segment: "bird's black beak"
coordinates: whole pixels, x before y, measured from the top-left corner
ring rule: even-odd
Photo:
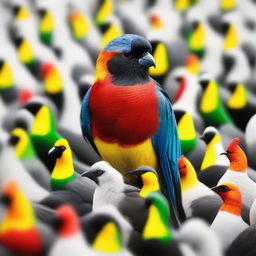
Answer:
[[[11,198],[8,196],[3,194],[2,196],[1,194],[0,201],[3,205],[8,206],[11,204]]]
[[[204,135],[200,136],[199,135],[199,139],[204,141],[205,139]]]
[[[4,60],[0,59],[0,71],[4,65],[5,61],[4,63]]]
[[[200,81],[199,82],[199,83],[201,86],[204,91],[207,87],[210,81],[206,80],[202,80]]]
[[[47,11],[44,9],[39,9],[38,11],[38,15],[41,17],[43,17],[45,15]]]
[[[156,67],[156,65],[155,61],[153,57],[150,53],[147,53],[147,54],[140,58],[138,59],[140,60],[138,60],[141,65],[147,68],[151,67],[152,66]]]
[[[226,34],[230,26],[230,24],[226,22],[224,23],[222,23],[220,29],[221,34],[224,35]]]
[[[219,155],[226,155],[226,156],[230,153],[226,152],[223,152]]]
[[[35,116],[42,106],[42,104],[36,103],[32,103],[32,102],[27,104],[23,107],[30,112],[33,116]]]
[[[18,142],[20,138],[19,137],[15,135],[11,135],[8,141],[9,144],[15,146]]]
[[[66,148],[64,146],[60,146],[60,147],[55,146],[49,150],[48,155],[48,156],[56,158],[60,158],[61,157],[63,153]]]
[[[62,220],[56,217],[53,218],[48,221],[49,226],[57,233],[61,227],[63,223],[64,222],[60,221]]]
[[[211,190],[217,193],[223,192],[221,193],[225,192],[228,192],[232,190],[227,186],[225,185],[219,185],[221,186],[216,186],[211,188]]]
[[[81,174],[82,177],[86,177],[92,180],[97,184],[99,185],[98,178],[100,176],[104,173],[103,172],[102,170],[98,170],[96,171],[87,171]]]
[[[12,11],[14,16],[16,16],[20,10],[21,8],[22,7],[16,5],[12,7]]]

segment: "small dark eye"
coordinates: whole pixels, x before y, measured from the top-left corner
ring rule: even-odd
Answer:
[[[97,177],[101,176],[101,175],[105,172],[101,170],[97,170],[96,173]]]
[[[63,152],[64,150],[65,152],[66,148],[65,146],[61,146],[60,148]]]
[[[181,168],[186,168],[186,165],[185,165]]]
[[[229,192],[230,190],[231,189],[227,186],[223,185],[224,186],[220,186],[220,191],[223,192]]]
[[[129,58],[131,55],[131,53],[129,52],[123,52],[123,55],[127,58]]]

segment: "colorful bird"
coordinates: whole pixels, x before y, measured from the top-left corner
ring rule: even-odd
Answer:
[[[183,255],[175,238],[168,224],[169,215],[168,202],[159,192],[151,192],[146,198],[147,205],[148,211],[148,216],[142,231],[142,239],[139,244],[131,240],[130,244],[130,248],[134,255],[148,255],[152,256],[157,254],[165,256],[165,255],[169,255],[170,250],[173,254],[178,256]]]
[[[17,158],[21,161],[23,165],[35,180],[38,183],[46,189],[49,190],[50,188],[49,184],[50,182],[50,177],[49,173],[47,169],[41,161],[39,160],[35,151],[30,137],[26,130],[20,127],[16,127],[18,128],[13,129],[9,142],[15,147],[15,154]]]
[[[145,197],[152,192],[157,191],[161,190],[160,189],[157,172],[153,169],[149,167],[145,166],[143,166],[139,168],[138,169],[127,172],[126,175],[133,175],[137,176],[137,179],[140,179],[142,184],[142,187],[140,191],[140,196]]]
[[[46,233],[41,233],[31,204],[24,194],[22,192],[15,181],[10,181],[5,184],[1,198],[1,203],[6,205],[7,209],[6,213],[0,224],[0,240],[1,244],[8,248],[17,255],[43,255],[46,249],[46,245],[43,238],[49,239],[48,242],[49,242],[51,238],[53,242],[54,236],[50,232],[46,232],[48,237],[45,237]]]
[[[218,235],[222,244],[223,249],[226,250],[239,233],[246,229],[249,226],[243,220],[241,216],[242,200],[240,191],[238,187],[231,183],[222,183],[222,185],[217,186],[211,189],[214,191],[223,199],[223,203],[218,213],[211,226],[211,229],[215,231]]]
[[[57,159],[56,160],[51,176],[51,186],[52,190],[54,190],[65,189],[66,185],[73,180],[78,176],[74,169],[72,157],[72,152],[70,148],[69,144],[67,140],[63,138],[57,140],[53,148],[50,149],[48,153],[49,157],[53,157]]]
[[[192,217],[199,217],[205,220],[211,224],[217,214],[222,202],[208,187],[200,182],[197,177],[196,172],[193,166],[189,160],[182,155],[179,160],[179,169],[181,178],[182,200],[183,207],[187,218]]]
[[[124,174],[128,171],[132,170],[144,165],[148,165],[157,170],[160,178],[161,189],[168,198],[170,202],[177,206],[178,211],[182,214],[182,208],[181,204],[179,175],[177,161],[180,155],[180,143],[178,137],[175,118],[168,98],[158,84],[150,78],[148,73],[149,67],[155,65],[155,61],[149,52],[152,48],[149,42],[142,37],[131,34],[126,34],[112,40],[100,53],[96,65],[96,78],[95,82],[84,98],[81,111],[81,124],[84,137],[88,139],[104,160],[108,161],[111,165]]]
[[[250,208],[251,208],[252,205],[256,197],[256,184],[253,180],[248,177],[247,168],[248,168],[246,155],[239,145],[239,138],[234,138],[236,139],[233,139],[228,147],[226,152],[222,153],[226,155],[230,161],[230,165],[227,171],[226,172],[219,181],[217,185],[220,185],[226,182],[230,182],[236,185],[239,189],[241,193],[243,201],[243,204]]]

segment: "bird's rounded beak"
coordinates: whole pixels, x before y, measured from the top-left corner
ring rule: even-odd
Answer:
[[[57,158],[60,158],[62,156],[63,150],[62,151],[60,147],[55,147],[55,146],[49,150],[48,155],[49,156]]]
[[[12,145],[16,145],[18,142],[20,138],[17,136],[13,134],[10,136],[10,137],[8,142]]]
[[[98,177],[95,172],[86,171],[80,175],[82,176],[80,177],[86,177],[90,179],[96,183],[96,184],[100,184],[98,182]]]
[[[147,54],[140,58],[139,61],[140,64],[145,67],[150,67],[152,66],[156,67],[155,59],[153,57],[150,53],[147,53]]]
[[[227,157],[228,153],[229,152],[223,152],[219,155],[226,155]]]
[[[204,139],[205,139],[203,135],[198,137],[200,138],[199,139],[204,141]]]
[[[211,190],[217,193],[229,192],[230,190],[231,189],[227,186],[223,185],[219,185],[219,186],[212,187]]]

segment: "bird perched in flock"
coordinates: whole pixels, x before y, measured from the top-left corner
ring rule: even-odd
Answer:
[[[161,189],[170,201],[178,210],[181,215],[183,213],[181,204],[179,174],[178,172],[177,161],[180,155],[180,143],[178,137],[175,119],[169,99],[164,93],[156,82],[149,77],[148,71],[149,67],[154,66],[155,62],[150,52],[152,48],[149,42],[142,37],[131,34],[126,34],[112,40],[100,53],[96,65],[96,75],[95,82],[84,98],[81,111],[81,125],[84,137],[87,138],[104,160],[108,161],[111,165],[124,174],[128,171],[135,169],[143,165],[147,165],[158,171]]]
[[[200,165],[204,156],[205,147],[204,143],[200,140],[199,139],[199,135],[196,130],[193,119],[190,113],[186,111],[174,108],[174,112],[177,124],[178,134],[181,144],[182,153],[191,161],[192,161],[194,166],[196,169],[200,168]]]
[[[51,172],[55,163],[54,159],[48,157],[48,153],[56,141],[62,137],[58,130],[60,130],[61,134],[72,142],[71,146],[73,150],[85,164],[90,164],[95,162],[100,159],[97,155],[93,150],[89,148],[89,144],[84,142],[83,140],[78,141],[77,137],[81,138],[68,129],[58,129],[58,124],[54,114],[54,107],[49,107],[51,106],[48,102],[43,99],[32,99],[28,103],[24,105],[24,108],[30,112],[34,117],[33,123],[30,132],[30,136],[35,149],[38,156],[48,169],[50,173]],[[81,165],[80,161],[74,161],[75,168],[76,166]],[[80,150],[81,145],[86,149],[86,153]],[[41,125],[44,123],[46,125]]]
[[[13,71],[12,70],[11,66],[8,62],[8,61],[1,59],[0,62],[0,95],[3,100],[6,104],[10,104],[16,101],[18,97],[19,94],[17,86],[14,85]]]
[[[150,70],[150,76],[154,79],[160,83],[162,83],[169,72],[170,70],[170,61],[171,57],[169,51],[167,43],[163,42],[165,41],[155,40],[150,40],[150,42],[152,46],[152,55],[155,60],[156,64],[156,67],[150,67],[149,72]]]
[[[203,94],[200,103],[200,111],[206,125],[212,125],[216,127],[227,124],[233,124],[233,121],[229,115],[223,104],[221,100],[219,89],[219,86],[213,78],[207,74],[204,74],[200,77],[199,82],[203,90]]]
[[[4,204],[7,209],[5,214],[3,218],[0,223],[0,240],[1,244],[17,255],[42,255],[46,253],[49,247],[54,240],[55,236],[49,227],[44,225],[40,225],[37,221],[31,204],[19,187],[15,181],[10,181],[5,184],[2,194],[0,198],[0,204]]]
[[[15,147],[13,144],[12,135],[9,140],[1,146],[0,162],[1,160],[0,171],[0,183],[1,187],[10,180],[14,180],[18,183],[22,190],[29,199],[34,202],[37,202],[41,200],[49,194],[49,191],[44,188],[45,187],[40,186],[38,182],[34,179],[26,169],[20,160],[16,157],[15,152]]]
[[[42,8],[38,10],[38,31],[39,37],[42,43],[49,47],[52,46],[53,42],[54,32],[54,19],[53,15],[51,11],[43,8]]]
[[[218,185],[228,182],[235,184],[239,189],[241,193],[242,197],[243,203],[246,206],[250,209],[256,197],[256,183],[248,177],[247,168],[248,168],[246,155],[245,154],[243,150],[239,147],[239,138],[234,138],[236,139],[233,139],[228,147],[226,152],[222,153],[226,155],[230,161],[230,164],[228,169],[226,172],[219,181]]]
[[[49,151],[48,155],[55,163],[51,176],[50,183],[52,191],[49,195],[41,200],[39,204],[55,209],[64,203],[68,203],[72,205],[79,215],[85,214],[91,211],[92,207],[92,203],[94,192],[96,185],[92,180],[85,177],[82,177],[75,171],[72,159],[72,153],[69,144],[67,140],[63,138],[57,140],[53,147]]]
[[[181,144],[182,153],[184,154],[188,154],[192,152],[195,148],[197,144],[197,141],[196,132],[193,119],[190,113],[182,110],[175,109],[174,111],[177,124],[178,133]]]
[[[240,191],[238,187],[231,183],[221,183],[223,184],[212,188],[212,190],[216,192],[223,200],[223,203],[218,213],[211,226],[211,229],[215,231],[219,235],[220,241],[224,250],[226,250],[239,233],[246,229],[249,226],[244,221],[241,216],[242,202],[242,197]]]
[[[179,247],[178,243],[174,237],[171,229],[169,226],[169,209],[167,200],[158,192],[151,192],[146,198],[146,203],[148,210],[148,215],[144,226],[142,232],[142,236],[141,241],[139,240],[135,241],[132,236],[129,245],[130,250],[136,255],[148,255],[152,256],[157,254],[162,255],[169,255],[169,252],[172,251],[174,255],[182,255],[182,251]]]
[[[52,190],[58,190],[65,189],[68,183],[77,178],[78,176],[74,169],[72,158],[72,153],[69,144],[67,140],[63,138],[61,138],[55,142],[54,147],[49,150],[48,155],[50,157],[54,157],[55,163],[51,176],[51,182],[50,180]]]
[[[19,127],[16,127],[12,132],[10,139],[9,138],[10,143],[14,145],[15,149],[15,153],[16,157],[20,160],[25,168],[38,183],[45,188],[49,190],[50,175],[47,169],[44,165],[38,158],[34,149],[32,142],[28,133],[23,128]]]
[[[206,146],[205,154],[203,160],[201,164],[200,170],[197,175],[198,175],[198,179],[203,183],[209,187],[211,187],[216,186],[221,177],[222,177],[228,168],[229,164],[229,162],[228,158],[222,155],[221,155],[224,151],[225,152],[224,148],[222,144],[222,140],[221,136],[219,132],[216,128],[210,126],[205,129],[203,135],[199,138],[205,142]]]
[[[160,189],[157,172],[152,168],[147,166],[142,166],[135,170],[130,171],[125,174],[128,175],[133,175],[137,176],[137,179],[141,179],[142,186],[139,194],[141,195],[139,196],[145,197],[152,192],[156,191],[160,191]]]
[[[70,255],[79,256],[85,255],[88,251],[88,247],[80,229],[79,219],[76,213],[72,207],[68,205],[63,205],[57,209],[57,219],[52,221],[54,226],[58,233],[55,243],[52,246],[49,251],[49,256],[56,256],[64,254]]]
[[[60,73],[55,65],[49,62],[46,62],[41,64],[40,70],[43,82],[44,90],[44,94],[52,100],[61,116],[63,111],[64,99],[63,84],[63,80]]]
[[[256,106],[255,102],[256,98],[246,87],[244,84],[240,83],[232,83],[227,86],[228,90],[230,90],[231,94],[226,104],[227,109],[235,123],[240,129],[245,130],[246,126],[250,119],[256,112]]]
[[[88,237],[84,237],[81,228],[80,222],[78,217],[76,213],[73,208],[68,205],[64,205],[57,209],[57,219],[53,220],[53,224],[57,230],[58,234],[56,241],[50,249],[49,256],[57,256],[63,254],[78,256],[87,255],[93,256],[100,255],[109,255],[109,253],[113,253],[114,256],[123,255],[127,256],[132,255],[127,251],[122,248],[122,239],[121,235],[120,228],[115,222],[111,221],[106,223],[104,219],[102,219],[95,225],[91,227],[88,225],[83,225],[84,220],[81,224],[86,227],[88,227],[88,232],[87,230]],[[92,241],[90,240],[95,239]]]
[[[204,74],[199,78],[199,82],[201,86],[203,91],[202,96],[200,100],[200,104],[199,108],[205,123],[208,127],[209,125],[214,126],[218,129],[220,133],[230,138],[231,139],[235,137],[239,137],[244,148],[244,135],[242,131],[234,125],[234,122],[226,109],[222,100],[220,92],[220,88],[216,81],[208,74]]]
[[[202,218],[211,224],[218,212],[222,202],[218,196],[216,196],[214,192],[209,188],[198,180],[196,172],[193,166],[189,160],[183,156],[181,156],[178,163],[179,164],[179,168],[181,179],[182,201],[183,207],[187,217],[198,217]]]
[[[57,132],[56,128],[55,119],[53,114],[50,108],[46,105],[42,103],[32,101],[27,103],[24,107],[34,116],[33,124],[30,132],[30,136],[35,149],[38,156],[50,171],[51,171],[54,165],[54,161],[51,161],[48,156],[48,153],[54,143],[62,136]]]
[[[91,166],[89,170],[82,174],[82,177],[86,177],[92,179],[97,185],[95,191],[93,195],[93,201],[92,203],[93,211],[98,209],[106,205],[110,204],[115,206],[123,215],[127,217],[133,226],[136,231],[141,231],[144,225],[145,219],[147,215],[147,211],[145,205],[145,199],[139,195],[137,188],[132,189],[125,184],[122,175],[105,161],[100,161]],[[140,211],[140,215],[136,214]]]
[[[225,156],[221,155],[224,151],[225,152],[224,148],[222,144],[222,140],[221,136],[219,132],[215,127],[209,126],[204,130],[204,132],[200,138],[201,139],[206,143],[206,149],[204,158],[201,166],[201,170],[203,170],[209,167],[214,165],[229,166],[229,161]]]
[[[97,240],[100,241],[105,240],[106,243],[100,242],[102,250],[106,251],[107,250],[115,251],[120,250],[121,247],[127,247],[131,239],[132,240],[136,240],[141,237],[141,234],[133,230],[132,226],[130,224],[125,218],[117,209],[114,205],[107,205],[101,208],[81,217],[80,220],[82,230],[88,242],[92,246]],[[113,224],[113,228],[109,230],[116,231],[118,232],[99,232],[100,229],[110,222],[114,223]],[[116,233],[119,233],[117,237]]]

